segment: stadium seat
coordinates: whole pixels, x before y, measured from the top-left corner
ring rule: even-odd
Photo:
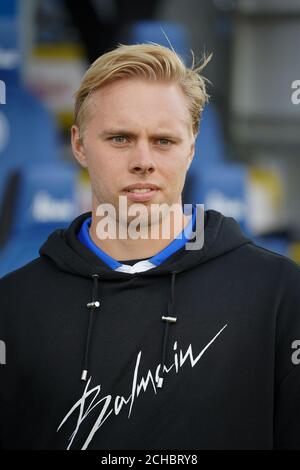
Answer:
[[[29,162],[34,161],[38,162],[43,161],[57,161],[59,158],[59,146],[58,137],[53,118],[36,97],[20,86],[11,86],[8,82],[6,96],[6,104],[0,107],[1,118],[0,123],[7,128],[1,132],[6,133],[5,141],[0,148],[0,201],[4,189],[5,183],[11,172],[26,166]]]
[[[11,214],[9,236],[0,252],[0,276],[5,274],[19,267],[37,257],[39,248],[53,230],[67,226],[77,214],[76,188],[78,172],[74,165],[63,163],[42,163],[38,164],[32,163],[16,172],[10,180],[10,187],[9,191],[11,207],[6,210]]]

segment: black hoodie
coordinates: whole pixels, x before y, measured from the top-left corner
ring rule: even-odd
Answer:
[[[51,234],[41,249],[39,258],[0,280],[0,338],[6,344],[6,365],[0,365],[0,444],[3,449],[245,449],[300,448],[300,271],[296,264],[286,258],[256,246],[242,234],[236,221],[213,210],[206,211],[205,242],[201,250],[179,250],[158,267],[136,274],[117,272],[107,266],[76,238],[83,221],[90,213],[76,218],[67,230],[58,230]],[[81,380],[82,370],[86,371],[86,381]]]

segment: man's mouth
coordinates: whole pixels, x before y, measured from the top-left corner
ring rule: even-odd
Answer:
[[[156,184],[148,183],[134,183],[136,184],[129,185],[123,189],[125,190],[123,191],[132,192],[146,192],[151,190],[155,190],[159,189],[157,185]]]
[[[148,188],[145,188],[141,189],[132,189],[127,191],[127,192],[136,193],[146,193],[154,190],[149,188]]]
[[[123,191],[127,196],[129,200],[143,202],[152,199],[152,197],[156,194],[159,189],[157,185],[151,184],[146,184],[138,183],[126,187]]]

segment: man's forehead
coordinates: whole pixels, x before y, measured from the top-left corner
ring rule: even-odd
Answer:
[[[186,107],[188,107],[188,101],[186,97],[178,84],[174,83],[167,83],[155,82],[144,80],[127,79],[125,80],[117,80],[117,81],[99,88],[92,92],[89,99],[90,104],[96,107],[111,106],[117,106],[118,108],[122,108],[122,103],[126,101],[126,106],[136,107],[143,106],[145,101],[150,107],[151,105],[156,106],[158,101],[160,105],[159,109],[163,111],[164,107],[166,111],[171,107],[181,108],[184,113]]]
[[[135,99],[121,100],[114,100],[110,103],[109,96],[112,96],[106,88],[100,89],[91,94],[87,108],[88,115],[92,120],[93,116],[97,121],[97,125],[107,128],[130,128],[134,131],[135,128],[140,128],[144,125],[150,126],[164,130],[179,128],[191,124],[191,118],[187,102],[178,102],[172,106],[172,96],[171,102],[163,98],[155,102],[151,102],[151,92],[149,100],[143,100],[144,95],[139,99]],[[104,92],[106,96],[103,102]],[[127,93],[124,93],[125,98]]]
[[[132,129],[149,126],[151,127],[155,125],[155,129],[162,130],[174,129],[181,126],[187,123],[186,117],[180,116],[159,119],[161,118],[159,116],[155,116],[150,119],[146,119],[142,122],[137,119],[133,116],[128,113],[126,116],[108,116],[102,115],[102,119],[101,119],[103,127],[119,129],[122,128]]]
[[[99,104],[90,107],[91,119],[93,116],[97,119],[97,123],[102,127],[109,128],[121,129],[125,128],[134,130],[143,127],[154,127],[157,129],[166,130],[171,129],[173,130],[177,128],[178,130],[183,126],[190,125],[190,113],[184,109],[179,110],[179,112],[174,115],[170,110],[162,107],[157,109],[155,113],[149,113],[147,109],[137,107],[135,109],[123,107],[118,108],[113,112],[109,109],[104,111]]]

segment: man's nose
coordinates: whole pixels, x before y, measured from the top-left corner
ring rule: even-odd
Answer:
[[[148,173],[151,174],[155,171],[156,166],[153,157],[149,144],[149,143],[144,142],[142,143],[138,143],[135,147],[132,152],[130,161],[129,166],[129,170],[131,173],[142,174]]]

